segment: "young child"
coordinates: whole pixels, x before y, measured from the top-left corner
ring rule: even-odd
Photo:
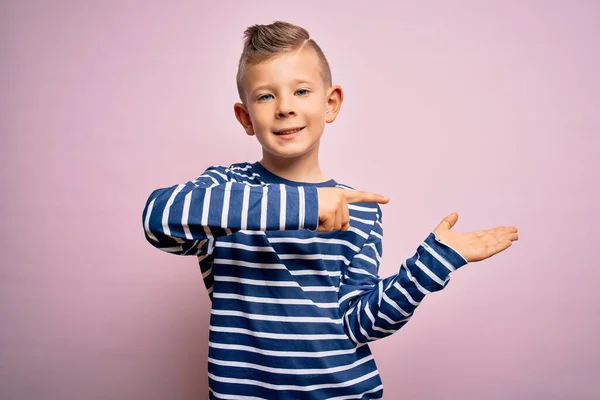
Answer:
[[[325,176],[319,166],[319,144],[325,123],[334,122],[344,98],[341,86],[332,86],[330,69],[324,54],[305,29],[282,21],[267,25],[256,25],[248,28],[236,78],[241,102],[234,105],[235,115],[248,135],[255,135],[264,152],[260,161],[208,167],[197,179],[151,192],[142,215],[146,239],[157,248],[174,254],[196,256],[212,303],[210,322],[208,365],[210,399],[381,399],[384,389],[367,342],[383,338],[403,327],[427,294],[443,289],[449,283],[449,273],[470,262],[483,260],[507,248],[518,238],[516,227],[503,227],[472,233],[460,233],[450,230],[459,217],[455,212],[443,220],[420,244],[415,254],[400,266],[398,274],[382,279],[377,275],[382,253],[383,224],[381,207],[390,200],[380,195],[358,191]]]

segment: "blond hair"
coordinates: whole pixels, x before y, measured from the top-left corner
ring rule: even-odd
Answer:
[[[238,92],[241,100],[244,101],[242,82],[244,74],[249,66],[256,64],[286,52],[297,50],[307,45],[314,49],[320,61],[322,78],[326,86],[331,86],[332,82],[332,78],[329,64],[323,52],[316,42],[311,38],[307,30],[299,26],[289,23],[281,21],[276,21],[268,25],[254,25],[247,28],[244,33],[245,40],[242,53],[239,62],[238,70],[236,79]]]

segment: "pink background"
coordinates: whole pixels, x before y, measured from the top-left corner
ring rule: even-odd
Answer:
[[[208,166],[260,159],[260,145],[245,134],[234,118],[235,76],[244,28],[251,24],[285,20],[305,26],[327,53],[335,82],[344,86],[346,97],[339,119],[325,130],[321,159],[326,175],[357,188],[388,194],[392,200],[384,207],[385,247],[381,276],[391,275],[444,216],[455,210],[462,214],[456,229],[466,231],[512,223],[519,227],[522,239],[506,253],[456,272],[446,290],[427,298],[410,323],[398,333],[372,345],[384,381],[386,399],[588,399],[600,397],[600,308],[597,227],[600,216],[599,175],[600,1],[366,2],[352,7],[346,2],[186,1],[89,1],[2,1],[0,31],[0,84],[2,264],[0,274],[0,399],[206,399],[208,300],[195,259],[164,254],[146,244],[141,225],[141,212],[150,191],[194,178]]]

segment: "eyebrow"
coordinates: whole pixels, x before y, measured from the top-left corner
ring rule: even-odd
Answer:
[[[263,84],[261,85],[256,87],[251,90],[251,93],[254,93],[261,90],[268,89],[272,86],[269,84]],[[295,79],[294,81],[293,79],[293,84],[312,84],[313,82],[309,80],[305,79]]]

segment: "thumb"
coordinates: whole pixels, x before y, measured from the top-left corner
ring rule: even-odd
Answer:
[[[459,216],[457,212],[453,212],[442,220],[436,229],[440,228],[449,230],[450,229],[455,225],[457,221]]]

